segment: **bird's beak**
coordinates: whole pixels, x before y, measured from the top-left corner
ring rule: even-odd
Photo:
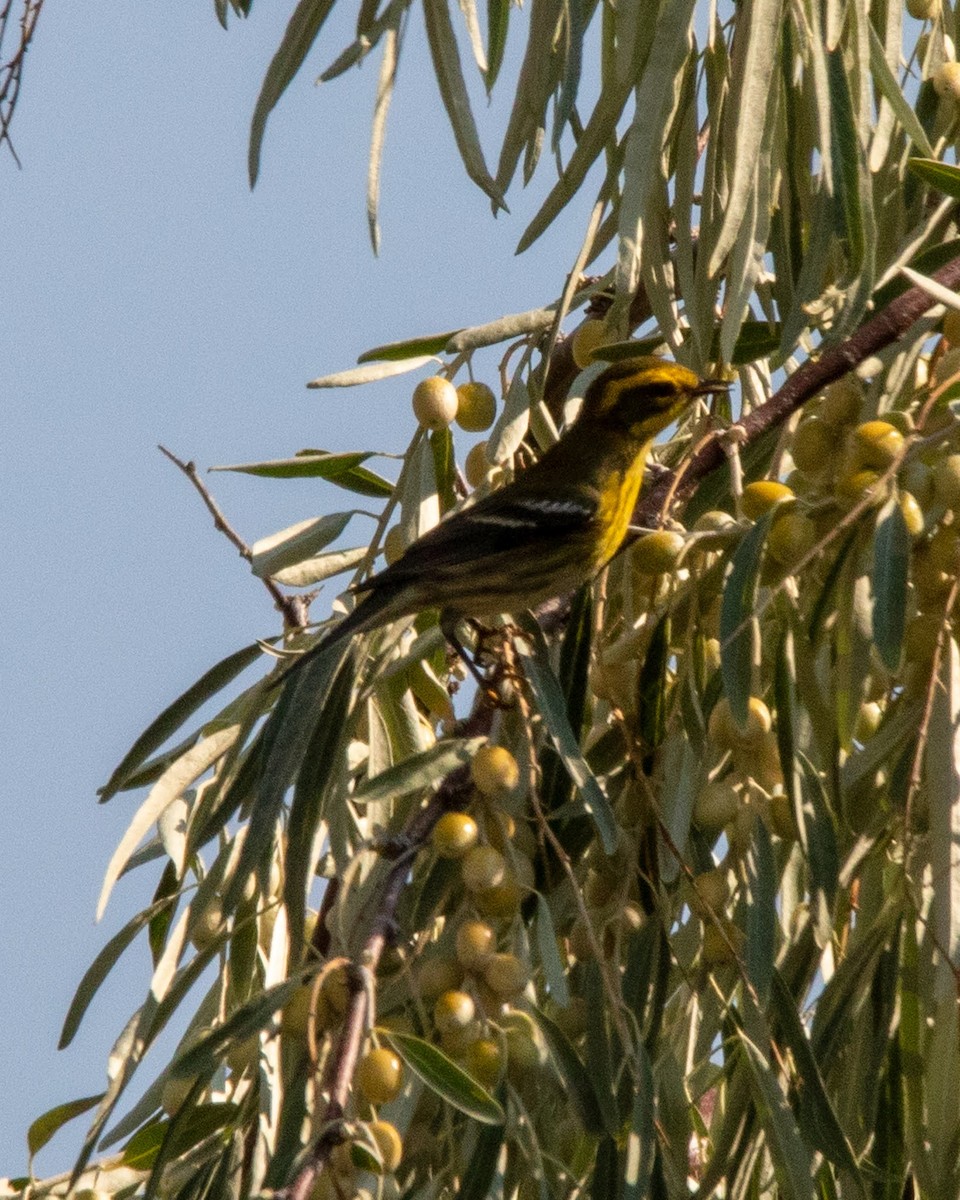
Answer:
[[[694,390],[694,395],[709,395],[727,392],[731,389],[732,385],[731,381],[716,378],[702,380]]]

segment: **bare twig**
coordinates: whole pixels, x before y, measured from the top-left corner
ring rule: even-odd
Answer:
[[[248,562],[252,561],[252,550],[232,527],[200,476],[193,461],[184,462],[161,444],[159,450],[179,468],[193,485],[213,518],[216,529],[223,534]],[[273,599],[277,609],[281,612],[286,630],[290,631],[302,628],[307,624],[308,610],[311,596],[286,595],[271,578],[261,580]]]
[[[26,53],[32,40],[44,0],[23,0],[23,10],[19,20],[19,42],[12,57],[0,65],[0,144],[6,143],[18,167],[21,165],[11,140],[9,132],[19,96]],[[10,22],[13,0],[5,0],[0,11],[0,54]]]

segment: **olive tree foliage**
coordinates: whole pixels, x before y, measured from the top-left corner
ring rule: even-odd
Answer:
[[[210,668],[145,730],[100,794],[116,804],[145,791],[109,867],[101,904],[124,872],[155,877],[153,901],[108,942],[81,982],[62,1035],[68,1045],[111,967],[136,939],[148,940],[155,971],[112,1049],[105,1091],[46,1113],[29,1131],[34,1152],[70,1117],[90,1121],[72,1179],[14,1184],[40,1196],[81,1189],[132,1197],[503,1197],[955,1198],[960,1191],[960,725],[958,377],[960,253],[955,10],[934,0],[906,17],[898,0],[743,0],[738,5],[533,0],[525,7],[423,0],[421,8],[442,101],[467,172],[500,208],[516,178],[545,189],[519,248],[530,245],[601,165],[591,218],[541,310],[371,349],[356,367],[312,381],[322,388],[429,370],[459,384],[477,372],[503,401],[465,480],[463,431],[416,428],[395,482],[366,454],[301,453],[232,469],[277,479],[314,477],[381,509],[371,538],[353,508],[304,521],[244,551],[282,610],[285,628]],[[305,623],[309,590],[328,578],[349,585],[476,490],[494,488],[556,437],[603,359],[616,357],[628,342],[737,382],[732,394],[696,408],[662,444],[635,519],[643,531],[582,594],[498,623],[479,652],[489,685],[473,690],[429,611],[292,672],[289,663],[337,618]],[[375,231],[379,149],[412,0],[360,4],[356,40],[337,54],[322,37],[334,0],[299,0],[253,114],[250,166],[255,177],[268,115],[301,68],[333,79],[373,52],[381,58],[368,203]],[[485,159],[462,65],[472,55],[484,85],[516,88],[495,169]],[[131,1105],[127,1093],[148,1048],[171,1020],[187,1028],[173,1057]],[[507,38],[526,39],[517,78],[499,79]]]

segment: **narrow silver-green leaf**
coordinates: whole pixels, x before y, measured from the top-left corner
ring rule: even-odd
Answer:
[[[459,766],[469,763],[484,740],[480,738],[462,738],[458,739],[443,739],[430,748],[403,760],[361,785],[351,797],[354,804],[376,803],[388,799],[400,799],[413,792],[433,786]]]
[[[209,670],[160,714],[136,740],[108,781],[98,792],[101,802],[105,802],[124,788],[125,781],[145,762],[147,758],[170,738],[183,723],[210,699],[225,687],[248,666],[262,656],[263,650],[258,642],[228,656]]]
[[[421,358],[425,356],[432,358],[444,351],[451,339],[460,331],[455,329],[436,334],[430,334],[385,344],[369,349],[358,356],[358,363],[363,364],[379,360],[394,361],[404,361],[414,358]]]
[[[562,1008],[569,1007],[570,995],[567,977],[558,949],[557,936],[548,902],[544,896],[538,892],[537,899],[536,934],[537,946],[545,982],[550,996]]]
[[[390,1042],[404,1061],[431,1091],[467,1115],[486,1125],[503,1126],[506,1118],[502,1107],[477,1081],[449,1058],[439,1048],[413,1035],[390,1030],[385,1031]]]
[[[725,692],[735,719],[741,726],[746,723],[749,698],[751,694],[754,644],[755,607],[764,547],[773,514],[768,513],[755,523],[742,540],[734,553],[724,586],[720,617],[721,670]]]
[[[960,199],[960,167],[938,161],[932,158],[918,158],[909,158],[907,166],[919,178],[932,187],[955,199]]]
[[[551,306],[525,312],[507,315],[482,325],[465,328],[452,335],[444,348],[448,354],[458,354],[549,329],[556,316],[556,308]]]
[[[303,63],[333,6],[336,0],[299,0],[285,32],[282,41],[269,66],[258,97],[252,119],[248,155],[248,169],[251,188],[255,184],[259,173],[261,146],[267,120],[270,113]]]
[[[31,1159],[46,1145],[62,1126],[96,1106],[103,1098],[103,1092],[95,1095],[63,1103],[52,1108],[37,1118],[31,1123],[27,1132],[28,1149]]]
[[[870,66],[874,82],[884,99],[888,102],[907,135],[914,144],[921,155],[928,159],[935,159],[934,154],[922,125],[913,108],[904,95],[886,60],[883,46],[872,22],[867,20],[870,42]],[[911,160],[911,164],[921,160]]]
[[[589,1133],[600,1134],[604,1133],[604,1124],[595,1088],[590,1076],[572,1044],[557,1024],[538,1008],[533,1007],[531,1011],[547,1042],[554,1063],[571,1104],[584,1130]]]
[[[586,761],[569,722],[564,696],[550,662],[544,637],[537,624],[528,617],[520,619],[525,636],[516,643],[523,668],[548,733],[571,778],[577,787],[584,807],[593,820],[606,852],[611,855],[619,842],[619,828],[610,803]]]
[[[892,671],[896,671],[901,655],[906,617],[911,541],[899,502],[893,499],[881,513],[874,541],[874,561],[872,579],[874,605],[872,619],[874,641],[882,661]]]
[[[423,0],[428,42],[441,97],[453,130],[456,142],[468,175],[494,202],[495,207],[507,209],[501,190],[487,169],[462,72],[456,38],[446,0]]]
[[[307,384],[308,388],[319,389],[357,386],[409,373],[437,360],[433,354],[422,354],[398,360],[381,361],[370,363],[313,379]]]
[[[710,253],[708,275],[716,275],[735,240],[756,183],[756,173],[767,116],[783,17],[783,0],[746,0],[739,9],[730,70],[731,97],[724,108],[721,129],[724,153],[728,160],[729,192],[724,208],[723,220]]]
[[[251,548],[251,569],[258,578],[273,576],[284,569],[315,555],[340,536],[355,513],[350,511],[300,521],[278,532],[256,541]]]

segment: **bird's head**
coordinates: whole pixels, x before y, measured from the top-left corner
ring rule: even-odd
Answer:
[[[715,379],[702,380],[693,372],[684,366],[652,356],[639,356],[612,363],[587,388],[580,418],[613,421],[626,427],[636,439],[652,438],[675,421],[696,397],[729,390],[729,383]]]

